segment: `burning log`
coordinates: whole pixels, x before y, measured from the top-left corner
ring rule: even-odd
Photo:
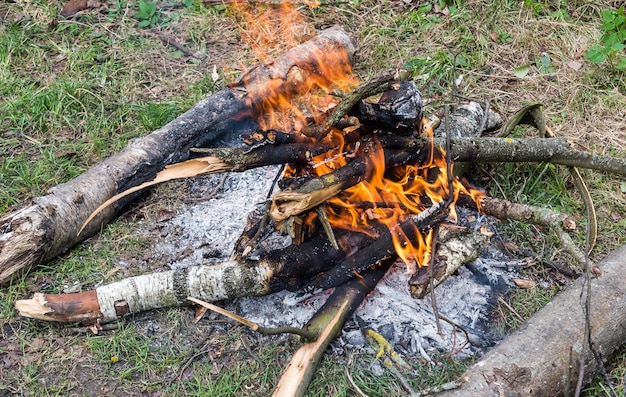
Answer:
[[[356,253],[363,252],[358,256],[348,256],[344,249],[336,250],[322,237],[312,238],[297,246],[292,245],[281,250],[273,250],[258,260],[234,259],[215,264],[204,265],[136,276],[99,287],[88,292],[61,294],[49,294],[35,293],[31,299],[17,301],[15,307],[20,315],[47,321],[68,322],[80,322],[86,324],[102,324],[115,321],[127,314],[167,307],[188,305],[187,296],[193,296],[204,301],[211,302],[245,296],[259,296],[282,290],[296,291],[316,275],[340,264],[345,268],[350,263],[356,263],[362,268],[368,268],[375,262],[369,255],[377,255],[371,247],[375,239],[359,233],[348,233],[349,242]],[[484,235],[468,230],[464,233],[442,233],[439,251],[451,263],[466,263],[478,254],[486,240]],[[385,261],[394,256],[391,236],[376,241],[386,240],[386,247],[379,243],[375,246],[383,251],[383,256],[378,256],[378,261]]]
[[[459,388],[438,394],[437,397],[493,397],[507,395],[567,396],[575,390],[582,351],[586,349],[584,340],[585,316],[582,306],[586,292],[585,279],[581,278],[560,293],[547,305],[530,318],[524,326],[491,350],[469,369],[463,377]],[[591,280],[591,309],[589,313],[591,328],[591,344],[601,359],[607,359],[626,341],[626,278],[622,277],[626,254],[626,246],[622,246],[602,260],[598,265],[603,274]],[[600,363],[587,353],[585,361],[585,382],[589,380],[600,371]]]
[[[268,108],[279,98],[290,98],[321,86],[333,86],[333,81],[350,72],[350,64],[357,46],[343,30],[333,28],[289,51],[271,63],[256,66],[247,71],[239,80],[195,104],[191,109],[165,126],[144,137],[131,141],[124,150],[96,165],[75,179],[52,188],[45,196],[34,198],[14,207],[0,218],[0,284],[5,284],[16,274],[26,273],[55,257],[81,241],[99,231],[101,226],[111,220],[134,196],[129,197],[100,213],[95,222],[90,223],[81,234],[77,233],[85,219],[102,203],[119,192],[152,179],[165,165],[186,160],[192,147],[213,146],[217,143],[239,138],[231,132],[249,133],[259,129],[258,120],[251,117],[253,112]],[[333,59],[333,70],[324,67],[319,61]]]
[[[455,162],[472,162],[481,163],[504,162],[549,162],[555,164],[585,168],[626,176],[626,160],[622,159],[595,155],[574,149],[566,138],[506,138],[483,137],[479,138],[457,138],[451,140],[450,153]],[[329,148],[329,143],[322,143],[313,151],[310,143],[287,143],[279,145],[269,144],[252,150],[244,148],[230,148],[196,149],[192,151],[210,154],[208,156],[192,159],[181,163],[168,166],[152,180],[130,189],[111,198],[96,209],[86,222],[90,222],[97,213],[126,195],[165,181],[200,175],[227,172],[239,172],[268,165],[288,163],[297,164],[307,164],[314,157],[314,153]],[[360,158],[353,161],[336,171],[312,180],[294,190],[277,194],[274,200],[273,217],[277,220],[281,220],[309,209],[346,188],[353,186],[366,177],[366,169],[365,158]],[[443,138],[403,137],[390,135],[377,137],[381,144],[385,149],[385,166],[390,167],[420,161],[425,155],[424,147],[442,147],[445,143]],[[374,153],[377,148],[371,148],[369,152]]]

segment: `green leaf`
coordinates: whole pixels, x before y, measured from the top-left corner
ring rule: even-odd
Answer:
[[[144,2],[145,1],[140,1],[139,4],[139,13],[141,13],[143,15],[147,15],[148,13],[148,3]]]
[[[615,17],[615,11],[613,10],[606,10],[601,12],[603,22],[606,23],[611,22]]]
[[[604,47],[597,46],[593,46],[586,52],[585,57],[587,59],[593,63],[601,63],[605,61],[606,59],[606,51]]]
[[[528,73],[530,68],[530,64],[524,64],[526,65],[517,66],[519,67],[515,68],[513,72],[515,77],[521,78],[525,77]]]
[[[620,187],[620,191],[621,189],[622,193],[626,193],[626,182],[621,182]]]
[[[431,12],[432,10],[432,4],[428,3],[422,3],[418,8],[418,13],[425,14],[427,14]]]
[[[610,47],[614,44],[618,42],[619,42],[619,37],[617,33],[610,33],[602,37],[602,41],[605,47]]]
[[[618,43],[614,43],[611,47],[611,50],[618,51],[620,51],[626,48],[626,44],[625,46],[623,43],[616,42]]]
[[[138,25],[140,28],[144,28],[150,26],[151,22],[149,19],[144,19],[138,23]]]
[[[620,60],[615,67],[620,70],[626,70],[626,57],[621,57]]]

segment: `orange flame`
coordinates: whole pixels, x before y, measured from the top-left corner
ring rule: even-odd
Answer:
[[[246,100],[251,113],[263,130],[276,129],[288,132],[297,132],[311,122],[320,123],[337,102],[329,93],[333,89],[349,90],[357,84],[345,49],[335,47],[331,51],[313,46],[284,52],[286,47],[291,48],[299,44],[308,34],[308,27],[299,13],[287,1],[278,6],[252,7],[248,2],[236,1],[235,8],[243,16],[242,40],[248,44],[262,62],[266,62],[279,53],[294,60],[294,67],[283,76],[255,86],[256,75],[242,76],[241,81],[246,90]],[[386,170],[384,152],[378,143],[367,151],[367,179],[326,201],[325,208],[331,226],[374,235],[370,222],[374,221],[384,224],[390,231],[396,252],[407,264],[409,273],[414,273],[417,267],[428,265],[433,236],[432,232],[422,233],[418,230],[404,230],[398,226],[412,214],[418,214],[434,203],[445,201],[450,194],[444,150],[431,146],[429,159],[423,164],[407,165]],[[334,128],[324,139],[330,140],[334,149],[313,158],[309,168],[297,170],[286,167],[285,176],[296,176],[298,172],[310,172],[318,176],[324,175],[348,164],[347,152],[355,151],[355,148],[345,148],[342,132]],[[456,220],[454,204],[461,193],[470,195],[479,206],[484,192],[465,186],[458,178],[453,178],[454,194],[450,217]],[[432,130],[422,122],[422,126],[432,139]],[[312,222],[316,215],[313,211],[305,222]],[[273,63],[266,63],[266,68],[271,68]],[[301,51],[306,51],[306,57],[301,56]],[[309,1],[309,5],[319,2]]]
[[[245,99],[253,117],[258,117],[257,121],[263,130],[275,129],[285,131],[299,131],[308,124],[320,121],[324,113],[336,105],[337,99],[329,94],[333,89],[348,90],[354,87],[358,82],[352,71],[351,65],[347,51],[339,46],[329,47],[301,44],[315,32],[304,20],[302,16],[294,6],[286,1],[279,4],[253,5],[244,1],[235,1],[234,7],[238,14],[242,16],[241,29],[242,40],[252,49],[258,59],[263,62],[271,79],[258,86],[254,84],[258,80],[256,75],[244,76],[240,79],[247,92]],[[279,54],[289,60],[293,66],[286,70],[270,62]],[[318,2],[310,1],[306,4],[312,7]],[[301,48],[293,48],[300,44]]]
[[[369,151],[370,155],[367,160],[368,178],[327,201],[326,210],[331,226],[371,234],[370,221],[374,220],[387,226],[391,234],[395,249],[400,258],[408,265],[408,271],[413,274],[417,267],[428,265],[432,240],[432,232],[424,234],[416,229],[408,233],[398,226],[412,214],[418,214],[434,203],[445,201],[450,194],[445,157],[445,152],[432,144],[430,148],[430,160],[422,164],[408,165],[386,169],[383,149],[379,145],[373,150]],[[469,195],[478,203],[484,192],[466,186],[457,178],[453,178],[453,198],[450,217],[456,221],[456,213],[454,205],[461,193]],[[325,155],[324,159],[313,159],[323,164],[315,168],[319,176],[345,165],[346,159],[342,156],[337,156],[330,153]],[[424,125],[430,137],[432,138],[432,129]],[[339,146],[339,153],[344,150]],[[332,156],[332,163],[328,162]]]

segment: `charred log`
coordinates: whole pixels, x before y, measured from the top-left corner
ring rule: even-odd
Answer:
[[[144,137],[131,141],[124,150],[96,165],[80,176],[73,180],[50,189],[47,195],[30,200],[14,208],[0,218],[0,285],[8,282],[14,274],[28,272],[42,263],[46,262],[100,230],[101,226],[111,220],[134,196],[130,196],[99,214],[95,222],[91,223],[79,237],[77,233],[85,219],[102,203],[117,193],[152,179],[165,165],[186,160],[191,147],[224,146],[224,142],[239,138],[231,132],[248,133],[258,130],[259,126],[250,116],[255,109],[263,108],[276,95],[293,95],[310,88],[304,82],[317,80],[307,77],[320,72],[319,62],[330,54],[336,55],[338,59],[347,59],[341,68],[348,68],[356,48],[354,42],[344,31],[335,28],[323,32],[318,36],[289,51],[270,64],[259,65],[246,72],[238,81],[197,103],[190,110],[160,129]]]

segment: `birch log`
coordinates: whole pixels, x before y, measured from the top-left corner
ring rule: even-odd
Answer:
[[[356,48],[355,43],[343,30],[332,28],[280,56],[272,63],[259,65],[245,72],[239,80],[195,104],[190,110],[168,124],[146,136],[131,141],[124,150],[94,166],[75,179],[50,189],[46,195],[29,200],[15,207],[0,217],[0,284],[5,284],[16,274],[26,273],[55,257],[100,230],[102,224],[109,222],[134,196],[130,196],[105,210],[78,235],[81,225],[98,206],[119,192],[153,178],[165,165],[187,160],[190,147],[207,146],[233,138],[233,132],[246,133],[257,129],[254,115],[277,96],[287,97],[298,94],[311,81],[318,82],[335,76],[325,76],[320,64],[325,59],[345,59],[345,64],[332,65],[334,69],[349,68]]]
[[[69,322],[80,322],[87,324],[112,322],[127,314],[166,307],[180,306],[189,304],[187,297],[192,296],[207,302],[212,302],[246,296],[259,296],[285,289],[295,290],[318,274],[349,260],[342,249],[336,250],[324,239],[325,243],[315,248],[306,245],[311,241],[285,248],[285,252],[257,261],[242,259],[142,275],[101,286],[91,291],[68,294],[49,294],[35,293],[31,299],[19,300],[14,305],[20,315],[46,321]],[[484,237],[475,233],[455,234],[444,238],[438,248],[450,252],[449,261],[465,263],[475,258],[477,240],[484,241]],[[355,251],[372,253],[372,239],[353,237],[353,241],[360,240]],[[389,247],[381,247],[383,251],[392,251],[392,240],[387,238]],[[367,259],[369,254],[360,256]],[[463,245],[467,249],[458,249]]]
[[[457,389],[440,393],[437,397],[546,396],[562,396],[575,390],[585,328],[585,319],[582,308],[585,297],[583,276],[554,298],[551,302],[530,318],[522,328],[509,336],[471,367],[462,378],[462,385]],[[626,342],[626,279],[623,275],[626,264],[626,244],[603,259],[598,265],[603,274],[592,280],[591,307],[591,343],[605,360]],[[592,354],[588,352],[585,363],[585,382],[598,374],[599,367]]]

